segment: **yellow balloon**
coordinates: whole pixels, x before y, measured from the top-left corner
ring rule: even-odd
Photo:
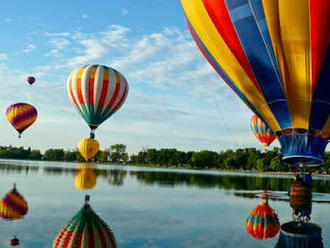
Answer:
[[[79,189],[91,189],[95,187],[97,182],[97,177],[94,170],[95,167],[88,166],[84,165],[80,165],[79,167],[78,165],[79,170],[75,177],[75,187]]]
[[[85,138],[81,139],[78,145],[78,149],[80,153],[86,160],[87,161],[95,156],[99,150],[99,143],[97,140],[88,138]]]

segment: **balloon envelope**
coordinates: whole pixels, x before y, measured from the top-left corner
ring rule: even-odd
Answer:
[[[31,85],[35,82],[35,78],[31,76],[30,76],[28,77],[27,78],[27,82]]]
[[[263,201],[256,207],[256,208],[251,211],[249,216],[247,220],[246,229],[249,234],[254,237],[258,239],[265,239],[274,237],[279,231],[280,229],[280,224],[278,218],[276,214],[270,207],[267,202]]]
[[[6,111],[7,118],[8,120],[11,124],[17,131],[20,134],[35,122],[38,114],[36,109],[31,105],[26,103],[16,103],[9,106]]]
[[[323,159],[323,154],[328,142],[330,130],[330,83],[330,51],[329,47],[330,33],[323,30],[330,30],[330,1],[314,0],[181,0],[187,19],[189,28],[198,46],[213,67],[249,108],[264,120],[277,135],[282,147],[283,158],[290,162],[320,163]]]
[[[58,235],[55,239],[52,246],[54,248],[79,248],[94,247],[113,248],[117,247],[114,235],[109,227],[93,210],[87,202],[82,209],[77,213],[67,225],[62,228]]]
[[[14,188],[14,189],[5,195],[5,197],[0,200],[0,217],[7,220],[13,220],[22,218],[23,216],[27,214],[28,210],[28,204],[27,202],[21,194],[17,191],[15,187]]]
[[[74,70],[67,79],[67,89],[69,97],[80,114],[92,130],[96,129],[96,128],[119,109],[125,101],[128,91],[128,85],[125,77],[115,70],[109,67],[102,65],[88,65]]]
[[[87,161],[95,156],[99,150],[99,143],[96,139],[84,138],[80,140],[80,141],[78,144],[78,149],[80,153],[86,160]]]
[[[250,122],[252,131],[254,136],[266,147],[270,145],[276,138],[276,136],[273,132],[267,125],[267,124],[262,121],[257,115],[253,115]]]
[[[75,187],[79,189],[85,190],[94,188],[96,185],[97,181],[97,177],[95,173],[95,168],[94,166],[80,165],[79,164],[78,169],[79,169],[75,177]]]

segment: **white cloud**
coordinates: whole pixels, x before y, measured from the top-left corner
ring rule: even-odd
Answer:
[[[7,22],[11,22],[15,20],[14,18],[5,18],[4,21]]]
[[[128,10],[126,9],[122,9],[121,14],[123,15],[127,15],[128,14]]]
[[[88,16],[85,12],[83,15],[82,13],[82,18],[86,19]]]
[[[7,60],[8,56],[8,55],[4,53],[0,53],[0,61],[2,61]]]
[[[26,48],[21,51],[24,53],[29,53],[35,49],[37,47],[33,44],[29,44]]]
[[[49,37],[53,37],[64,36],[66,37],[71,35],[70,34],[69,32],[53,33],[50,33],[46,32],[45,35],[45,36]]]
[[[44,55],[47,56],[51,56],[58,57],[62,56],[61,51],[69,45],[70,45],[70,41],[64,38],[51,38],[49,41],[55,48],[50,51]]]

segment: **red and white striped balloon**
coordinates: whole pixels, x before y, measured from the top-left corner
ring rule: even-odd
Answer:
[[[128,92],[128,83],[124,76],[112,68],[102,65],[87,65],[73,71],[68,78],[67,83],[67,89],[69,97],[78,111],[92,130],[96,129],[99,125],[112,115],[122,106],[126,99]]]

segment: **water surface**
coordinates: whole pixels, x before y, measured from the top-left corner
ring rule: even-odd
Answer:
[[[30,248],[46,248],[50,247],[59,230],[81,209],[86,192],[91,196],[91,205],[97,214],[110,226],[114,233],[119,248],[194,247],[212,248],[218,247],[229,248],[242,247],[265,248],[274,247],[279,236],[263,241],[257,240],[248,235],[245,230],[245,222],[250,210],[256,206],[261,200],[259,192],[263,189],[270,177],[270,188],[277,197],[270,200],[270,205],[278,214],[281,224],[292,220],[292,211],[287,194],[291,179],[291,176],[275,176],[255,174],[246,174],[150,168],[109,165],[96,165],[94,172],[97,177],[96,186],[90,190],[83,190],[75,188],[75,178],[79,171],[76,163],[66,163],[2,160],[0,164],[0,196],[4,196],[11,188],[15,181],[19,191],[29,203],[29,211],[24,219],[13,221],[0,221],[0,247],[9,247],[9,241],[14,235],[18,236],[21,242],[21,247]],[[329,220],[330,180],[326,178],[314,178],[313,195],[312,222],[319,224],[322,229],[324,247],[330,247],[330,227]]]

